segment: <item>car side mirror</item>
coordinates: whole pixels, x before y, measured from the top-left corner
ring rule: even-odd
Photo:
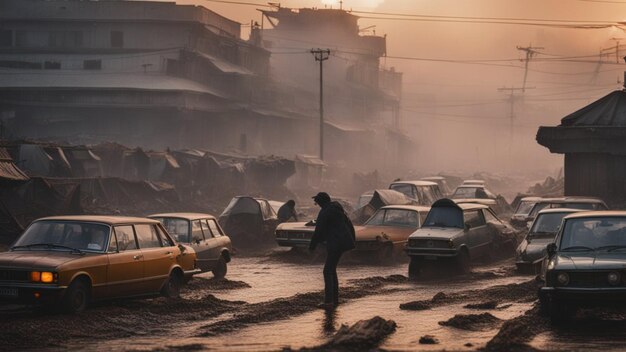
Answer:
[[[547,245],[546,250],[548,254],[551,258],[555,253],[556,255],[557,247],[555,243],[551,243]]]
[[[180,249],[181,253],[184,253],[186,251],[186,247],[181,244],[178,244],[178,248]]]
[[[464,227],[466,231],[471,229],[471,225],[470,224],[466,222],[464,225]]]

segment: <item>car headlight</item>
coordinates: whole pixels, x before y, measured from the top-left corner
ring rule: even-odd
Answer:
[[[565,286],[568,284],[570,279],[568,274],[563,272],[557,275],[557,281],[560,285]]]
[[[52,283],[56,281],[57,279],[57,275],[56,273],[44,271],[45,272],[36,271],[34,271],[30,273],[30,278],[32,282]]]
[[[608,283],[612,285],[617,285],[620,283],[621,279],[621,275],[617,272],[610,272],[607,277]]]
[[[449,249],[450,248],[454,248],[454,243],[452,239],[451,238],[448,242]]]

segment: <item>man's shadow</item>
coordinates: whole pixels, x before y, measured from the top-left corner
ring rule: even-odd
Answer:
[[[335,326],[336,322],[337,310],[334,308],[324,309],[324,317],[322,327],[322,331],[323,335],[327,337],[332,335],[334,334],[336,330]]]

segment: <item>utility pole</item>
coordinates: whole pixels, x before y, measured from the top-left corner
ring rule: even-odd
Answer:
[[[498,88],[498,91],[503,92],[508,92],[509,94],[510,111],[509,112],[510,126],[509,149],[509,155],[511,152],[511,147],[513,143],[514,137],[514,130],[515,108],[515,102],[519,97],[515,95],[515,92],[521,91],[523,93],[527,89],[534,89],[534,87],[527,87],[529,88],[521,87],[512,87],[510,88],[504,87],[502,88]]]
[[[319,156],[320,160],[324,160],[324,120],[323,97],[323,62],[329,59],[330,53],[330,49],[322,49],[318,48],[316,49],[311,49],[311,53],[313,54],[316,61],[319,61],[320,65],[319,74],[320,72],[319,87],[320,94],[319,101],[320,123],[319,133],[320,132]]]
[[[538,52],[536,49],[545,49],[542,47],[532,47],[532,45],[527,46],[529,47],[524,47],[516,46],[517,50],[524,51],[526,57],[522,61],[526,62],[525,63],[525,70],[524,75],[523,84],[521,89],[523,94],[525,92],[528,72],[529,63],[530,61]]]

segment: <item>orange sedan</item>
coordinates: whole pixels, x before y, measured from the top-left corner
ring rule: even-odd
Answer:
[[[158,221],[145,218],[106,216],[63,216],[43,218],[32,223],[7,252],[0,253],[0,301],[19,301],[38,304],[59,304],[67,312],[81,312],[93,301],[132,296],[147,296],[161,294],[168,297],[177,297],[183,281],[199,271],[196,267],[196,253],[189,247],[177,245]]]
[[[366,221],[364,225],[355,227],[356,237],[356,251],[369,254],[374,253],[379,260],[384,262],[400,257],[404,257],[403,251],[409,237],[415,230],[419,229],[430,208],[426,206],[404,205],[393,205],[380,208],[376,213]]]

